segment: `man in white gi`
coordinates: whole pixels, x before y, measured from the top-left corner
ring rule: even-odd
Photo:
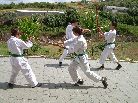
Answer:
[[[68,40],[64,41],[64,43],[63,42],[59,42],[54,44],[56,46],[58,44],[64,44],[65,47],[68,46],[73,45],[74,49],[75,58],[74,59],[71,63],[68,69],[71,77],[73,81],[73,82],[77,82],[73,85],[76,86],[78,86],[83,84],[83,82],[81,82],[81,78],[78,73],[77,70],[79,66],[81,69],[88,78],[96,82],[102,81],[102,82],[104,86],[104,88],[107,88],[108,84],[107,83],[107,78],[105,77],[101,77],[92,71],[90,71],[88,59],[88,55],[86,54],[87,44],[87,43],[85,39],[82,34],[84,29],[83,30],[80,26],[76,26],[73,28],[73,32],[76,37]],[[88,28],[87,31],[89,31]]]
[[[70,23],[72,24],[70,25],[68,25],[66,29],[66,40],[70,39],[75,37],[75,35],[74,35],[72,30],[74,26],[75,27],[76,26],[78,21],[76,19],[72,19]],[[64,49],[63,53],[60,58],[59,61],[59,66],[62,66],[62,62],[65,57],[66,57],[68,53],[74,53],[73,50],[74,52],[73,47],[72,45],[69,46],[67,46],[65,47],[69,49],[68,50]]]
[[[16,78],[20,70],[21,70],[21,71],[24,75],[27,80],[33,89],[35,87],[39,87],[43,84],[42,83],[38,83],[36,80],[36,78],[29,64],[28,65],[28,61],[24,58],[22,54],[23,54],[23,49],[27,49],[33,46],[33,43],[30,41],[34,39],[32,38],[29,39],[31,40],[27,42],[29,43],[26,43],[20,39],[21,35],[21,31],[17,28],[13,28],[11,31],[12,35],[10,39],[7,41],[8,45],[8,48],[11,53],[10,64],[11,62],[12,68],[12,72],[10,78],[10,80],[8,84],[9,88],[13,88],[15,81],[16,83]]]
[[[104,65],[105,61],[108,56],[109,54],[109,56],[113,62],[118,64],[119,65],[115,68],[118,70],[122,67],[115,56],[114,52],[113,51],[114,47],[115,49],[115,44],[114,44],[116,36],[116,32],[115,28],[117,27],[117,23],[114,21],[112,21],[110,25],[110,29],[112,29],[108,32],[103,33],[100,28],[98,28],[99,30],[98,35],[99,35],[104,38],[106,39],[104,40],[107,40],[106,46],[105,47],[102,53],[101,52],[100,61],[99,60],[100,64],[101,64],[103,65],[99,68],[97,69],[101,70],[104,69]]]

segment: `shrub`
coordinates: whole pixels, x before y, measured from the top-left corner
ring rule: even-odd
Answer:
[[[65,12],[64,16],[63,14],[63,19],[65,19],[64,27],[66,27],[71,20],[74,19],[79,19],[80,17],[79,13],[78,13],[77,9],[67,9]]]
[[[90,9],[89,12],[83,11],[82,16],[80,16],[80,22],[79,22],[82,27],[84,28],[88,28],[89,29],[93,31],[91,32],[95,33],[98,31],[96,30],[92,30],[93,29],[97,29],[97,19],[96,15],[94,11]],[[98,25],[99,27],[103,27],[103,31],[108,30],[109,27],[108,26],[110,22],[111,24],[110,20],[103,18],[99,16],[98,19]],[[106,28],[104,27],[107,26]]]
[[[49,27],[53,27],[51,28],[58,27],[62,27],[60,26],[66,27],[70,21],[70,20],[74,18],[77,19],[79,18],[79,14],[76,9],[70,9],[66,10],[64,14],[60,15],[56,15],[50,14],[52,15],[46,15],[43,21],[43,24]]]
[[[39,19],[41,21],[43,17],[42,16],[41,14],[35,13],[37,14],[32,14],[33,20],[33,22],[35,22]]]
[[[26,17],[23,22],[21,19],[18,21],[18,27],[22,32],[31,36],[35,36],[37,38],[40,32],[39,28],[37,31],[35,30],[38,28],[39,24],[39,20],[38,18],[36,22],[34,22],[34,18],[32,16],[30,19]],[[31,46],[31,50],[34,52],[36,52],[39,48],[40,50],[40,45],[37,44],[36,41],[33,41],[34,44],[32,48]],[[25,40],[28,39],[29,39],[29,37],[22,34],[21,39]],[[36,34],[35,32],[36,31]]]
[[[102,18],[109,19],[111,21],[116,21],[116,22],[130,25],[137,25],[138,24],[137,19],[137,15],[136,17],[134,16],[130,16],[129,14],[125,13],[113,13],[115,14],[104,12],[106,11],[101,11],[103,12],[99,12],[99,14]]]
[[[12,12],[7,12],[9,13],[1,14],[0,15],[0,21],[2,25],[9,25],[7,26],[16,25],[18,23],[17,14],[18,13]]]
[[[103,43],[99,43],[95,48],[95,51],[99,49],[102,51],[103,51],[106,45],[105,42],[101,42]]]
[[[39,28],[35,34],[34,33],[38,27],[39,25],[39,19],[35,22],[34,23],[34,19],[32,16],[30,19],[26,17],[24,20],[19,19],[18,22],[18,27],[22,32],[31,36],[33,36],[33,33],[36,38],[37,38],[40,32]],[[24,40],[28,39],[28,37],[24,35],[23,34],[21,38]]]
[[[17,8],[15,9],[24,8],[43,8],[56,9],[65,9],[72,8],[64,4],[59,2],[58,4],[52,4],[48,2],[43,2],[37,3],[39,2],[30,3],[26,3],[26,4],[22,2],[21,2],[17,4],[16,4],[12,2],[10,3],[12,4],[8,4],[0,5],[0,10],[5,9],[10,9]]]
[[[116,29],[119,35],[121,34],[122,35],[123,34],[124,35],[137,37],[138,35],[138,26],[134,26],[136,27],[129,25],[125,24],[121,24],[119,23]]]
[[[84,26],[83,27],[83,28],[87,28],[91,30],[97,28],[96,25],[96,16],[94,11],[90,10],[89,12],[83,11],[82,17],[81,15],[80,18],[80,25]]]

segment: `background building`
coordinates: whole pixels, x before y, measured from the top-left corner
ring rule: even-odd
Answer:
[[[106,6],[106,4],[103,8],[103,11],[115,13],[118,12],[127,12],[128,8],[124,7],[111,6]]]

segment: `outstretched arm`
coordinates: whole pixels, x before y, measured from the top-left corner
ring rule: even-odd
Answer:
[[[53,43],[54,46],[59,46],[59,44],[62,44],[62,48],[67,49],[67,50],[69,49],[64,47],[65,46],[69,46],[76,42],[77,41],[77,37],[73,38],[72,38],[63,42],[61,41],[56,42],[58,43]],[[64,43],[64,46],[63,45]]]
[[[90,30],[88,29],[83,29],[82,34],[86,32],[90,32]]]
[[[68,50],[68,48],[66,48],[63,44],[65,43],[61,41],[56,42],[58,43],[53,43],[53,46],[59,46],[61,48]],[[61,44],[61,46],[58,45]]]
[[[58,44],[64,44],[64,42],[60,41],[56,42],[58,43],[53,43],[54,46],[58,46]]]
[[[28,49],[33,46],[33,43],[31,42],[34,38],[34,36],[30,36],[30,40],[25,43],[24,41],[20,40],[20,43],[23,49]]]

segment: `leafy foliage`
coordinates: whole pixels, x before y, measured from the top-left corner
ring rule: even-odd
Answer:
[[[63,19],[65,19],[65,23],[64,26],[66,27],[71,20],[74,19],[79,19],[80,17],[80,15],[77,9],[67,9],[65,12],[64,16],[62,17],[66,17]]]
[[[33,33],[35,37],[37,38],[40,32],[40,30],[39,30],[34,34],[35,30],[38,28],[39,24],[39,19],[35,22],[34,23],[34,19],[32,16],[30,19],[26,17],[24,20],[19,19],[18,22],[18,27],[22,32],[31,36],[33,36]],[[24,40],[28,39],[28,37],[24,35],[23,35],[20,37]]]
[[[102,18],[109,19],[111,21],[115,21],[119,23],[131,25],[138,25],[138,20],[137,22],[138,19],[137,18],[138,16],[134,17],[135,16],[130,16],[129,14],[125,13],[113,13],[115,14],[104,12],[106,11],[101,11],[103,12],[99,12],[99,14]]]
[[[118,33],[118,34],[122,34],[127,36],[131,36],[138,37],[138,26],[133,26],[125,24],[121,24],[119,23],[116,29]]]
[[[32,16],[30,19],[26,17],[23,22],[21,19],[18,21],[18,27],[22,32],[31,36],[35,36],[37,38],[40,32],[39,28],[37,31],[35,30],[38,28],[39,24],[39,20],[38,18],[36,22],[34,22],[34,18]],[[34,44],[32,48],[31,46],[31,50],[34,52],[36,52],[40,47],[40,45],[36,44],[34,40],[33,42]],[[28,39],[29,39],[29,37],[22,34],[21,39],[25,40]],[[36,34],[35,32],[36,31]]]
[[[76,18],[74,19],[79,19],[79,14],[77,10],[75,9],[67,9],[64,14],[60,15],[56,15],[50,14],[52,15],[46,15],[43,21],[43,24],[47,26],[48,27],[53,27],[51,28],[58,27],[62,27],[60,26],[66,27],[70,21],[70,20]]]
[[[71,8],[66,5],[62,3],[52,4],[48,2],[43,2],[37,3],[39,2],[31,3],[25,3],[21,2],[18,4],[16,4],[12,2],[10,3],[12,4],[8,4],[0,5],[0,10],[5,9],[13,9],[17,8],[15,9],[24,8],[31,8],[29,7],[34,8],[43,8],[56,9],[68,9]]]
[[[65,9],[65,10],[64,14],[60,15],[46,15],[43,20],[42,24],[39,30],[39,31],[35,34],[36,38],[40,31],[42,31],[44,35],[44,33],[54,35],[52,34],[57,34],[61,32],[65,32],[65,28],[66,28],[70,21],[70,20],[74,18],[79,20],[79,23],[83,28],[96,29],[96,21],[95,10],[91,10],[94,9],[95,9],[96,3],[89,3],[85,4],[81,2],[81,5],[84,6],[88,6],[89,10],[87,8],[87,11],[83,9],[84,10],[74,9],[73,7],[73,9],[64,3],[57,3],[55,6],[55,4],[39,2],[41,3],[36,2],[34,3],[29,3],[25,4],[22,2],[18,4],[10,3],[12,4],[8,4],[0,5],[0,9],[17,8],[24,8],[28,7],[37,8],[48,8],[52,9],[56,8]],[[136,36],[137,34],[137,29],[134,29],[138,27],[137,5],[134,0],[133,1],[127,13],[114,13],[116,14],[109,13],[102,11],[103,6],[106,5],[114,5],[119,6],[120,4],[121,3],[113,2],[104,2],[98,3],[98,10],[100,10],[98,18],[99,20],[99,26],[103,28],[103,32],[109,30],[109,26],[108,28],[104,28],[104,25],[105,26],[109,25],[110,22],[114,20],[118,22],[119,26],[118,24],[117,30],[118,34],[127,35],[132,35]],[[31,35],[32,35],[38,26],[40,21],[42,20],[43,16],[39,14],[33,15],[32,15],[31,19],[28,19],[27,17],[23,20],[18,20],[17,18],[17,14],[15,13],[10,12],[5,14],[0,13],[0,30],[5,31],[3,30],[9,31],[12,27],[16,27],[17,24],[23,32],[28,34]],[[125,2],[123,2],[123,5],[126,6],[128,1],[129,0],[125,0]],[[73,2],[74,5],[79,4],[74,2]],[[95,29],[94,33],[98,32]],[[38,25],[36,26],[29,26],[31,25]],[[22,37],[25,39],[27,39],[27,37]]]
[[[40,45],[36,44],[35,42],[31,48],[32,51],[35,52],[37,51],[41,48]]]
[[[105,42],[101,42],[103,43],[99,43],[95,48],[96,50],[99,49],[102,51],[103,51],[106,45]]]
[[[85,11],[84,10],[82,17],[81,15],[80,20],[81,26],[82,24],[84,28],[86,28],[91,29],[89,30],[95,29],[97,24],[96,23],[96,15],[94,11],[90,10],[89,12]]]
[[[4,14],[0,13],[0,24],[3,25],[9,25],[7,26],[16,25],[18,23],[17,14],[18,13],[13,12],[9,12]]]

